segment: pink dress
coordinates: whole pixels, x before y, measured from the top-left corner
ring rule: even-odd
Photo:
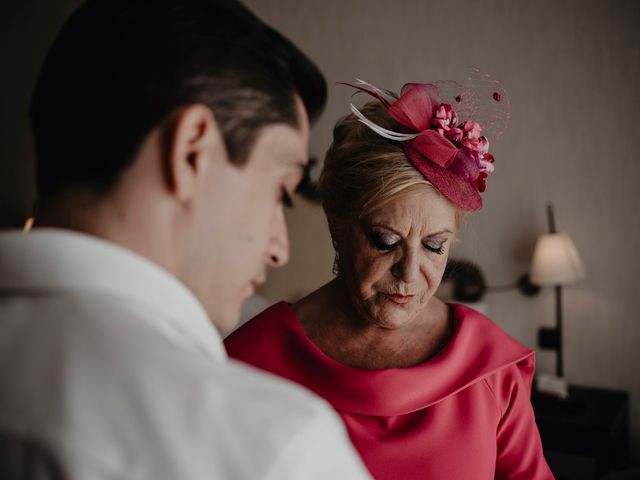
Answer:
[[[309,340],[288,304],[281,302],[269,308],[232,334],[225,342],[230,356],[303,385],[328,401],[340,414],[355,445],[375,479],[475,479],[554,479],[543,456],[542,447],[530,400],[531,386],[534,369],[534,353],[510,337],[485,316],[463,305],[452,305],[454,316],[454,335],[444,349],[428,361],[412,367],[377,370],[364,370],[346,366],[328,357]]]

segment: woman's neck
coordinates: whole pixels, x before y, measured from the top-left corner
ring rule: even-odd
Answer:
[[[397,329],[386,329],[373,324],[357,312],[350,301],[346,289],[339,279],[335,279],[292,306],[293,310],[310,340],[325,354],[339,362],[352,367],[366,369],[403,368],[422,363],[436,354],[448,343],[452,335],[452,316],[447,305],[436,299],[432,299],[416,321]]]

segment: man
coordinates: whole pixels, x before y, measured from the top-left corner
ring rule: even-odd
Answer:
[[[310,120],[320,114],[327,92],[321,73],[293,45],[233,0],[88,0],[65,24],[45,60],[32,100],[31,117],[37,156],[39,207],[34,231],[0,233],[0,478],[265,479],[368,478],[336,417],[325,404],[303,391],[227,360],[218,332],[233,328],[243,301],[265,277],[266,265],[279,266],[287,262],[288,244],[283,208],[300,180],[306,160]]]

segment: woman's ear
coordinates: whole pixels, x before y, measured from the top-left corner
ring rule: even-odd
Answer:
[[[201,104],[195,104],[184,108],[178,112],[170,123],[166,130],[165,155],[165,177],[170,191],[181,201],[189,201],[195,196],[199,186],[204,181],[207,171],[221,162],[228,162],[227,152],[221,133],[210,108]]]

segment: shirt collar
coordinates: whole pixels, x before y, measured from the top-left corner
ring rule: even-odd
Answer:
[[[95,291],[107,293],[147,304],[151,312],[163,312],[158,317],[157,322],[168,322],[197,349],[209,357],[218,360],[226,360],[226,354],[219,334],[211,322],[202,305],[188,288],[170,273],[146,258],[128,249],[96,237],[68,230],[50,229],[37,229],[27,233],[20,231],[8,231],[0,234],[0,290]]]

